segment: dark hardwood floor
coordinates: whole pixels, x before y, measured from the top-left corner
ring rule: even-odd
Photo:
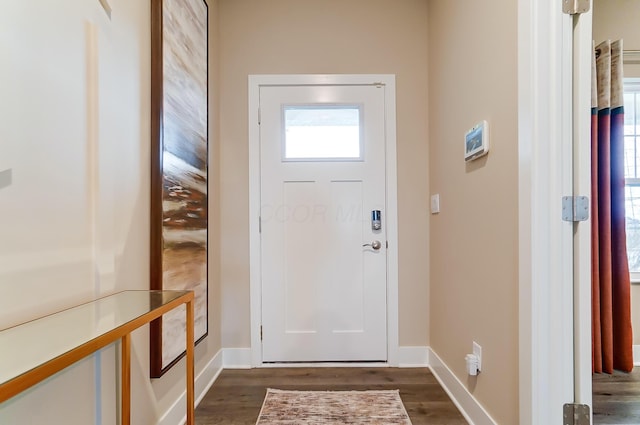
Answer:
[[[593,410],[594,424],[640,424],[640,368],[636,367],[630,374],[615,371],[613,375],[603,374],[593,374]]]
[[[255,424],[262,405],[267,388],[298,390],[354,390],[399,389],[401,398],[410,417],[413,425],[454,425],[467,423],[428,369],[366,368],[262,368],[247,370],[224,370],[196,409],[196,425]]]

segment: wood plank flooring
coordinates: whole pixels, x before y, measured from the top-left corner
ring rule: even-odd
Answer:
[[[593,410],[594,424],[640,424],[640,368],[635,368],[632,372],[628,374],[616,371],[613,375],[603,374],[593,374]]]
[[[196,425],[255,425],[267,388],[295,390],[354,390],[399,389],[401,398],[410,417],[413,425],[466,425],[467,423],[428,369],[366,368],[261,368],[248,370],[223,370],[196,410]]]

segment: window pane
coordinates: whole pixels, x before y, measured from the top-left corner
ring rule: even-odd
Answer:
[[[625,205],[626,219],[626,231],[627,247],[629,262],[629,267],[631,272],[640,272],[640,186],[631,186],[627,185],[625,188],[626,201]]]
[[[625,84],[624,103],[624,131],[625,137],[624,144],[625,178],[639,178],[638,168],[640,164],[640,150],[638,144],[638,133],[640,129],[640,96],[637,90],[637,86]]]
[[[361,113],[360,106],[285,106],[284,111],[284,125],[285,129],[284,150],[284,160],[311,159],[362,159],[362,150],[360,125]]]
[[[634,94],[635,100],[634,104],[633,113],[635,125],[635,129],[634,134],[636,135],[640,134],[640,92],[636,91]]]
[[[631,92],[624,93],[624,135],[631,135],[635,134],[635,128],[636,122],[635,118],[636,102],[636,97],[635,93]]]
[[[626,199],[625,206],[627,247],[630,270],[634,278],[640,276],[640,177],[638,169],[640,165],[640,159],[638,142],[640,142],[640,79],[625,79],[624,86],[624,135],[624,160],[626,184],[625,189],[625,195]]]
[[[637,166],[638,162],[636,144],[636,137],[632,136],[625,136],[624,141],[624,166],[625,178],[637,178]]]

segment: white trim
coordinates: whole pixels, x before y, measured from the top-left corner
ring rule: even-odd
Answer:
[[[199,373],[195,380],[195,394],[196,396],[195,407],[200,403],[220,374],[223,369],[223,350],[221,349],[216,354]],[[186,424],[186,419],[185,407],[186,403],[186,390],[181,395],[162,416],[157,423],[159,425],[167,425]]]
[[[248,369],[252,367],[252,353],[250,348],[224,348],[223,351],[223,365],[225,369]]]
[[[429,367],[429,347],[425,346],[400,346],[398,353],[398,367],[403,368],[408,368]]]
[[[262,365],[262,356],[260,335],[261,313],[261,260],[259,227],[260,205],[260,161],[258,111],[260,102],[259,95],[259,86],[270,85],[366,85],[374,83],[383,83],[385,88],[386,142],[386,170],[387,204],[386,209],[388,250],[387,283],[387,350],[388,356],[387,363],[391,366],[398,366],[399,323],[398,314],[398,233],[397,200],[396,118],[396,92],[395,75],[384,74],[376,75],[310,75],[252,75],[248,76],[249,168],[249,247],[250,261],[251,353],[251,366],[257,367]]]
[[[320,363],[264,363],[260,365],[260,368],[268,369],[285,368],[360,368],[386,368],[390,367],[388,363],[382,362],[364,362],[360,363],[356,362],[324,362]]]
[[[556,0],[518,0],[518,55],[519,233],[519,396],[520,425],[562,423],[562,404],[573,402],[574,390],[573,363],[573,255],[572,224],[561,222],[561,196],[571,194],[571,165],[572,161],[571,138],[571,17],[563,14]]]
[[[388,292],[387,307],[388,364],[392,366],[399,366],[399,314],[398,275],[398,247],[399,243],[398,232],[397,186],[397,159],[396,136],[396,86],[395,75],[386,75],[382,76],[367,76],[376,80],[385,83],[385,101],[386,179],[387,240],[389,244],[387,252],[387,288]]]
[[[624,87],[624,91],[627,92],[640,92],[640,78],[634,77],[624,77],[623,81]]]
[[[259,77],[250,75],[248,79],[249,83],[248,93],[249,145],[249,245],[250,267],[250,323],[251,365],[256,368],[262,364],[261,337],[261,318],[262,314],[261,301],[261,275],[260,227],[259,223],[260,215],[260,194],[261,180],[259,138],[259,86],[261,81]]]
[[[519,177],[518,195],[519,199],[519,267],[519,400],[520,422],[524,425],[533,425],[532,418],[534,410],[537,404],[533,397],[534,391],[534,352],[535,347],[532,343],[534,309],[531,302],[532,286],[532,248],[531,215],[532,178],[531,161],[533,146],[533,119],[532,115],[534,90],[531,86],[534,70],[532,57],[534,46],[534,21],[533,10],[536,4],[529,0],[519,0],[518,5],[518,133],[519,155],[518,161]],[[432,355],[430,363],[436,363]]]
[[[640,345],[633,345],[633,360],[634,366],[640,366]]]
[[[257,366],[263,368],[304,367],[391,367],[408,368],[429,367],[429,347],[425,346],[404,346],[398,348],[398,365],[392,365],[391,362],[334,362],[312,363],[261,363]],[[225,348],[223,351],[223,365],[225,369],[247,369],[255,366],[252,363],[252,348]]]
[[[497,423],[475,398],[467,389],[465,385],[461,382],[433,350],[429,348],[430,369],[437,380],[464,417],[470,425],[496,425]],[[482,379],[480,374],[477,379]]]
[[[574,53],[573,80],[574,97],[573,101],[574,195],[591,197],[591,67],[593,52],[592,11],[574,17],[573,48]],[[574,285],[575,295],[574,316],[575,326],[574,385],[575,391],[574,402],[592,407],[592,331],[591,325],[592,295],[591,274],[592,270],[591,249],[591,220],[575,225],[574,252]]]
[[[623,51],[623,63],[631,65],[640,64],[640,50],[627,50]]]

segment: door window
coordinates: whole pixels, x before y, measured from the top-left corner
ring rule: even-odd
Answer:
[[[283,140],[283,161],[341,161],[363,161],[362,122],[362,105],[284,105],[283,110],[284,131]]]

